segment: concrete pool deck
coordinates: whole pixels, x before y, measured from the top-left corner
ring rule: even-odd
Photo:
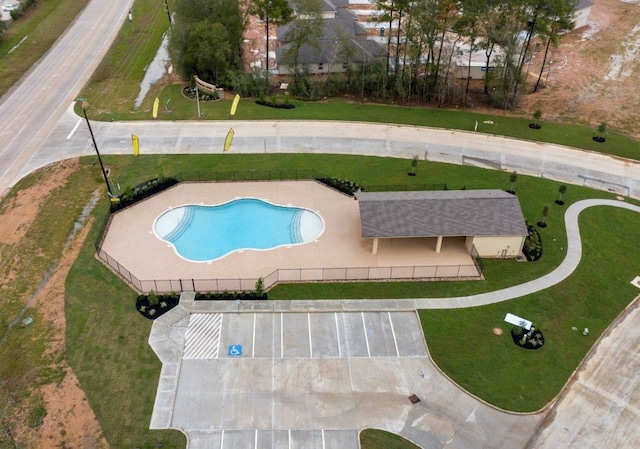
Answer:
[[[464,237],[444,239],[441,253],[435,253],[436,239],[382,239],[377,254],[372,254],[372,241],[362,239],[358,203],[353,198],[342,194],[315,181],[261,181],[256,182],[198,183],[182,183],[140,203],[114,214],[102,246],[103,250],[140,280],[199,279],[247,279],[265,277],[276,270],[317,269],[357,267],[466,266],[476,273],[473,262],[464,245]],[[188,261],[177,255],[173,247],[155,235],[152,228],[157,217],[174,207],[190,204],[214,205],[227,202],[240,197],[252,197],[266,200],[274,204],[299,206],[317,212],[324,220],[325,230],[317,240],[304,244],[262,251],[248,250],[235,252],[213,262],[199,263]]]

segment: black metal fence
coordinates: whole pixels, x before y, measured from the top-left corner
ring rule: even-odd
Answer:
[[[473,263],[466,265],[437,265],[394,267],[366,267],[279,269],[264,277],[264,289],[267,290],[279,283],[406,280],[478,279],[482,277],[482,268],[474,247],[471,252]],[[109,214],[96,243],[96,253],[99,258],[123,279],[138,291],[164,293],[189,291],[210,292],[237,291],[253,291],[258,278],[242,279],[190,279],[140,280],[106,252],[101,247],[113,215]],[[312,170],[250,170],[246,171],[202,172],[194,171],[178,173],[175,178],[180,181],[202,182],[286,180],[305,180],[327,178],[325,174]],[[424,184],[420,185],[392,185],[364,186],[366,191],[402,191],[425,190],[447,190],[446,184]]]
[[[387,267],[360,267],[324,268],[278,269],[263,277],[264,289],[268,290],[278,284],[283,283],[360,281],[407,280],[438,280],[461,279],[479,279],[483,276],[479,265],[474,259],[474,263],[466,265],[439,265],[417,266]],[[100,248],[97,254],[109,267],[134,288],[141,292],[148,292],[152,290],[157,293],[165,293],[189,291],[204,292],[247,291],[254,291],[258,278],[214,279],[170,279],[140,280]]]

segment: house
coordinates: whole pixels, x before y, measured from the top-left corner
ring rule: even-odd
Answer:
[[[349,67],[356,69],[363,63],[370,62],[384,55],[383,48],[373,40],[369,39],[369,33],[359,22],[356,15],[348,9],[348,1],[338,0],[334,3],[330,0],[322,0],[322,37],[311,42],[303,44],[294,55],[295,47],[289,38],[296,27],[295,21],[277,28],[277,38],[280,44],[276,51],[276,60],[277,72],[282,75],[293,74],[296,70],[295,64],[297,59],[298,69],[313,74],[321,74],[345,72]]]
[[[377,254],[379,239],[415,238],[436,238],[435,252],[439,253],[446,237],[464,237],[466,247],[470,254],[482,257],[517,257],[521,252],[528,231],[517,196],[501,190],[460,190],[456,191],[369,192],[361,192],[356,195],[359,205],[363,239],[372,239],[372,253]]]
[[[591,10],[592,4],[589,0],[580,0],[578,5],[574,13],[574,18],[573,22],[574,26],[574,29],[578,29],[587,25],[587,21]]]

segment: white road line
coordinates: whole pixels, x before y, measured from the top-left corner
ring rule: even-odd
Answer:
[[[256,449],[257,449],[258,445],[258,429],[255,429],[254,447]]]
[[[312,359],[313,355],[312,342],[311,334],[311,330],[310,313],[307,313],[308,317],[308,334],[310,349],[310,356]]]
[[[388,315],[390,323],[396,351],[398,358],[399,356],[399,351],[395,333],[393,324],[390,312],[388,312]]]
[[[223,449],[224,445],[224,429],[222,429],[221,434],[221,436],[220,449]]]
[[[254,312],[253,321],[253,330],[252,349],[252,358],[254,358],[255,352],[255,346],[256,328],[256,315]]]
[[[336,327],[337,340],[339,356],[340,358],[342,357],[341,352],[340,334],[339,329],[337,312],[334,312],[335,321]]]
[[[322,448],[325,449],[325,436],[324,429],[321,429],[322,443]]]
[[[291,429],[289,429],[288,432],[288,448],[291,449]]]
[[[76,124],[66,138],[67,140],[71,138],[78,128],[82,121],[82,120],[83,119],[79,118]]]
[[[362,321],[363,325],[364,334],[367,347],[368,357],[371,357],[367,333],[366,330],[366,326],[364,316],[364,312],[361,312]]]
[[[283,322],[283,314],[281,311],[280,315],[281,327],[280,325],[281,341],[281,358],[285,357],[284,356],[283,354],[284,350],[284,341]]]

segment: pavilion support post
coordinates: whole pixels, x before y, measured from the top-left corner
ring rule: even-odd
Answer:
[[[443,236],[438,236],[437,238],[436,249],[436,253],[440,253],[443,239]]]
[[[378,247],[378,238],[374,238],[373,241],[372,253],[375,255],[376,253],[377,255]]]

